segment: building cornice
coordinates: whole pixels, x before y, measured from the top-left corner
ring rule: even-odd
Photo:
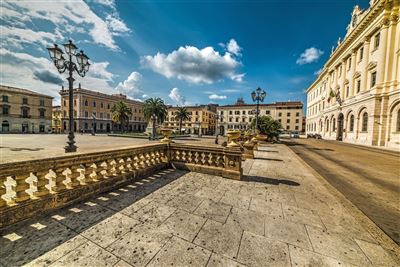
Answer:
[[[93,97],[104,98],[108,100],[120,101],[127,102],[132,104],[143,105],[143,102],[138,101],[123,97],[120,97],[116,95],[107,94],[99,92],[81,88],[75,88],[73,89],[74,95],[75,95],[79,94],[91,96]],[[65,90],[61,90],[59,93],[61,96],[66,95],[68,95],[68,89],[63,89]]]

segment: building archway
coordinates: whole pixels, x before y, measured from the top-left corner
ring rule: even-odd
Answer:
[[[344,121],[344,117],[343,113],[341,113],[338,115],[337,122],[337,133],[336,140],[341,141],[343,140]]]
[[[3,120],[5,121],[2,121],[2,132],[4,133],[9,132],[10,128],[9,122],[7,120]]]

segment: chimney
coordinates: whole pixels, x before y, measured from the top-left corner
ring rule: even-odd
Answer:
[[[81,84],[80,82],[78,88],[81,89]]]

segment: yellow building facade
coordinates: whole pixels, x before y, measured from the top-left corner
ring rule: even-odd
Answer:
[[[121,125],[117,122],[113,122],[112,119],[111,109],[117,102],[121,101],[125,103],[132,111],[127,128],[128,131],[136,131],[141,132],[145,131],[147,123],[142,112],[143,103],[142,102],[129,99],[124,95],[120,94],[111,95],[85,89],[79,87],[74,90],[74,101],[73,105],[74,111],[74,131],[79,132],[90,132],[92,131],[102,133],[117,131],[121,131]],[[68,132],[68,113],[69,107],[68,90],[62,89],[60,92],[61,100],[62,122],[62,132]]]
[[[332,53],[318,77],[307,90],[307,114],[306,129],[307,133],[320,133],[324,139],[332,139],[352,143],[393,148],[400,148],[400,37],[399,14],[399,1],[389,0],[371,0],[368,9],[362,11],[357,5],[353,11],[350,23],[347,28],[347,32],[342,42],[339,38],[337,47],[332,49]]]
[[[52,114],[52,104],[53,98],[49,96],[25,89],[1,85],[0,86],[0,123],[1,121],[0,133],[47,133],[51,132]]]
[[[190,115],[190,119],[182,122],[182,133],[188,134],[192,134],[211,135],[215,134],[216,120],[216,105],[200,105],[196,106],[185,106]],[[172,127],[178,131],[179,129],[179,119],[176,118],[176,114],[178,109],[179,108],[170,106],[169,105],[166,119],[164,125],[168,127]]]
[[[303,126],[302,122],[303,112],[303,103],[299,101],[290,101],[286,102],[278,102],[266,104],[259,104],[259,116],[269,116],[275,120],[279,121],[284,131],[291,132],[303,132]],[[246,130],[251,128],[251,123],[256,117],[256,104],[245,104],[238,101],[238,103],[231,105],[218,106],[217,108],[219,133],[223,135],[229,130]]]
[[[55,133],[61,133],[62,131],[62,113],[61,106],[53,106],[52,111],[52,132]]]

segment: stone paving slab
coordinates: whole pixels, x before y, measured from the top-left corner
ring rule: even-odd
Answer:
[[[384,247],[341,205],[338,199],[302,164],[291,150],[283,145],[261,146],[254,160],[243,161],[244,181],[234,181],[215,176],[170,169],[161,171],[146,178],[94,197],[90,200],[57,210],[45,216],[22,222],[0,230],[0,266],[123,266],[189,266],[363,266],[400,266]]]

